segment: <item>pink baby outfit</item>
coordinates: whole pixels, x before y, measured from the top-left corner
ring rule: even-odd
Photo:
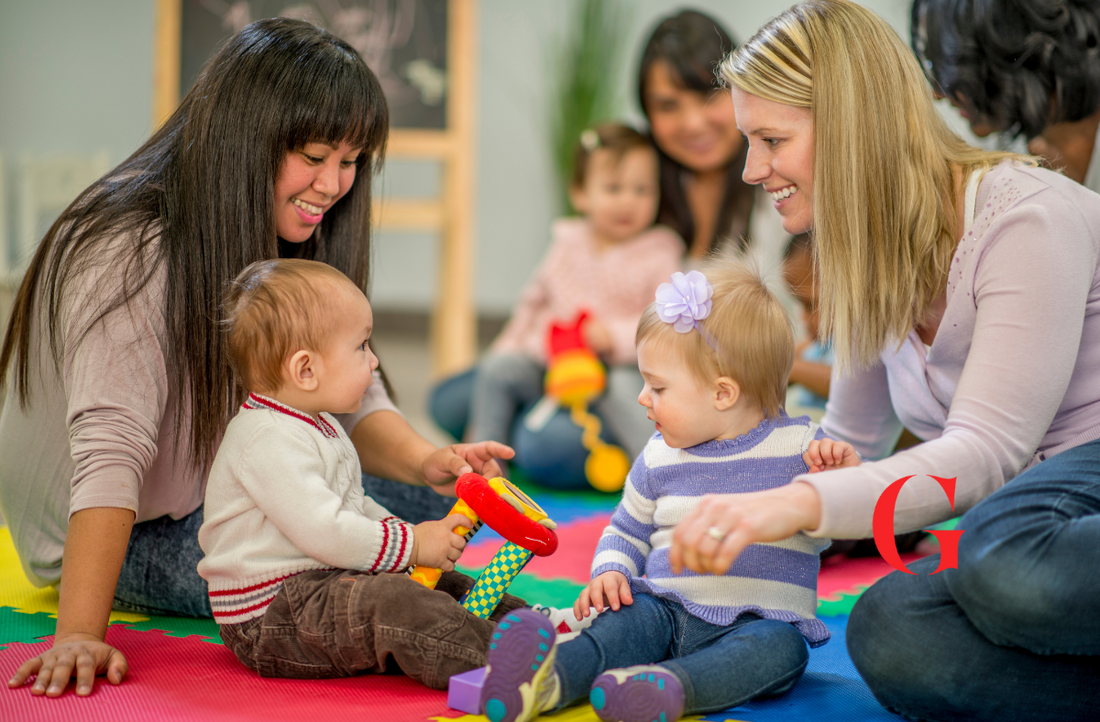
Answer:
[[[613,350],[605,360],[611,365],[636,364],[634,336],[641,314],[653,299],[656,288],[680,268],[684,245],[674,232],[664,226],[656,226],[628,240],[603,249],[597,246],[589,221],[582,218],[564,218],[553,223],[551,246],[521,295],[510,320],[491,348],[497,353],[522,353],[545,365],[547,334],[551,321],[569,322],[582,309],[589,311],[592,317],[608,328],[613,341]]]

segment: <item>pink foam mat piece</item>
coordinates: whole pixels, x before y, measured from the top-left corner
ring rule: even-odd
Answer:
[[[533,557],[524,570],[524,574],[532,574],[541,579],[565,578],[583,585],[589,582],[593,553],[602,534],[610,519],[610,513],[601,513],[590,517],[561,524],[556,529],[560,545],[554,554],[548,557]],[[459,563],[466,568],[486,567],[500,546],[500,541],[492,539],[480,542],[476,536],[463,554]]]
[[[829,597],[838,592],[853,593],[862,587],[869,586],[879,579],[894,571],[890,565],[880,557],[851,558],[843,557],[833,557],[823,561],[818,580],[818,597]],[[906,565],[926,555],[922,553],[906,553],[901,555],[902,560]]]
[[[0,689],[0,720],[65,722],[191,721],[218,722],[323,720],[327,722],[427,720],[431,717],[451,717],[462,714],[447,708],[447,693],[428,688],[402,675],[368,674],[351,678],[324,680],[293,680],[262,678],[242,666],[228,649],[194,638],[173,638],[154,632],[139,632],[112,625],[106,640],[125,653],[131,669],[121,686],[112,686],[100,677],[91,697],[77,698],[70,689],[60,699],[32,696],[29,685],[14,690]],[[6,681],[24,660],[49,648],[53,637],[45,637],[43,642],[29,645],[14,643],[0,653],[0,673]]]

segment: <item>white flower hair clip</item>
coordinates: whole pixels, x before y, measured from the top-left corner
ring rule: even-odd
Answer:
[[[583,131],[580,136],[580,143],[584,150],[591,153],[598,149],[601,144],[599,134],[595,129],[590,128]]]
[[[663,321],[672,325],[677,333],[687,333],[695,328],[717,353],[717,344],[708,332],[698,323],[708,317],[711,311],[713,288],[704,275],[698,271],[693,270],[685,274],[681,272],[673,273],[669,282],[663,283],[657,288],[655,306],[658,317]]]

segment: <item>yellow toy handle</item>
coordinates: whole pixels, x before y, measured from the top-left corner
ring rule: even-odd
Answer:
[[[458,526],[453,529],[455,533],[464,537],[467,542],[476,534],[483,524],[477,515],[463,500],[459,499],[447,514],[447,515],[460,514],[473,521],[473,528]],[[430,589],[434,589],[440,578],[442,573],[441,569],[418,565],[413,568],[409,569],[408,573],[413,580],[418,582]]]

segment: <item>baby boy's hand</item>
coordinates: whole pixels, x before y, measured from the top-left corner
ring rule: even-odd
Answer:
[[[598,612],[603,612],[606,606],[616,611],[620,609],[621,605],[631,605],[633,601],[629,581],[625,575],[617,571],[610,571],[601,574],[591,581],[588,586],[583,589],[574,605],[575,618],[579,621],[591,614],[591,607],[595,607]]]
[[[414,526],[413,550],[410,565],[419,565],[451,572],[455,567],[455,563],[460,557],[466,543],[465,539],[454,531],[457,526],[473,527],[472,521],[460,514],[453,514],[441,520],[423,522]]]
[[[811,473],[827,470],[858,466],[862,463],[852,444],[827,438],[826,439],[810,441],[808,450],[804,453],[803,458]]]

